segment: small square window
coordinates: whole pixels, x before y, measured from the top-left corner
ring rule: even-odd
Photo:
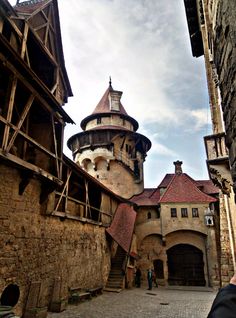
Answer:
[[[199,217],[198,208],[192,208],[192,217]]]
[[[181,217],[188,217],[188,212],[187,208],[181,208]]]
[[[171,208],[171,217],[177,217],[177,209],[175,208]]]

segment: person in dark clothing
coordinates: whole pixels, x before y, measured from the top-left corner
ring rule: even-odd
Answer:
[[[230,284],[225,287],[220,289],[214,300],[210,311],[207,317],[208,318],[235,318],[236,316],[236,274],[230,279]]]
[[[138,286],[138,289],[141,285],[141,271],[137,266],[135,277],[135,284],[137,288]]]
[[[148,270],[147,274],[148,286],[148,290],[152,290],[152,284],[153,276],[153,272],[151,268],[149,269]]]

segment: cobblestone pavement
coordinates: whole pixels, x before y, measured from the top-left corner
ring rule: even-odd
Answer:
[[[142,288],[135,288],[127,290],[124,290],[120,293],[105,292],[101,295],[73,306],[71,305],[67,307],[67,310],[61,313],[49,313],[47,318],[116,318],[121,317],[128,318],[152,318],[156,317],[161,318],[206,318],[216,293],[211,291],[195,290],[184,290],[180,289],[176,290],[171,289],[159,288],[154,287],[152,291]]]

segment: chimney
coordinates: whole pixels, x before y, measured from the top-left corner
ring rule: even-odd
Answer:
[[[175,174],[179,175],[182,174],[182,167],[181,167],[183,162],[178,160],[178,161],[173,162],[173,163],[175,166]]]

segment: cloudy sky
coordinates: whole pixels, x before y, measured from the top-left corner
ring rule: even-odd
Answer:
[[[112,76],[112,84],[114,89],[123,91],[122,103],[128,114],[136,119],[140,126],[138,132],[148,137],[152,143],[152,147],[148,154],[144,165],[145,177],[145,187],[154,187],[158,185],[165,174],[174,172],[173,160],[183,160],[183,170],[195,179],[204,179],[208,177],[205,161],[205,154],[203,136],[211,133],[210,116],[203,58],[192,58],[183,2],[182,0],[58,0],[60,12],[61,26],[65,60],[74,96],[69,101],[65,109],[77,125],[67,125],[65,136],[66,140],[72,135],[80,131],[80,123],[83,118],[91,113],[108,87],[109,77]],[[70,151],[65,144],[64,151],[66,155],[71,156]]]

